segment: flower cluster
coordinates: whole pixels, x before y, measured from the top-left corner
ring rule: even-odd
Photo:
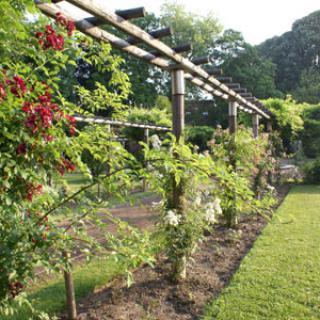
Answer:
[[[71,172],[75,171],[76,167],[70,160],[63,158],[62,157],[61,161],[56,167],[57,171],[61,174],[59,175],[63,176],[67,170],[67,172]]]
[[[206,221],[213,224],[214,223],[216,222],[216,215],[221,215],[222,213],[221,204],[221,200],[218,198],[217,198],[212,202],[210,202],[206,204],[205,209],[205,216],[204,216]]]
[[[13,299],[23,290],[24,286],[20,281],[16,281],[14,282],[10,282],[8,286],[9,286],[9,290],[11,295]]]
[[[38,40],[38,42],[42,48],[47,49],[51,48],[54,50],[63,50],[64,46],[64,39],[62,35],[61,34],[57,34],[55,29],[54,29],[52,25],[46,25],[45,30],[44,32],[36,32],[35,35]],[[60,25],[66,29],[67,31],[68,36],[71,36],[73,32],[75,29],[75,23],[72,21],[65,18],[61,13],[57,13],[56,18],[56,25]]]
[[[155,134],[150,137],[150,141],[152,146],[155,150],[160,150],[161,145],[162,143],[158,135]]]
[[[180,217],[176,214],[175,210],[168,210],[165,215],[163,219],[165,224],[168,225],[172,226],[176,226],[178,225],[180,221]]]
[[[31,183],[29,183],[28,182],[27,187],[26,197],[28,201],[32,202],[34,196],[39,195],[43,192],[42,191],[43,186],[41,185],[35,185]]]

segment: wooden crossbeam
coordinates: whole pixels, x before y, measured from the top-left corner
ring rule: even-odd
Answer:
[[[240,93],[241,96],[245,98],[247,98],[252,97],[252,93],[248,92],[249,93]]]
[[[222,82],[226,83],[230,83],[232,82],[232,78],[230,77],[225,77],[220,76],[216,77],[216,79]],[[236,90],[235,92],[237,92]]]
[[[202,57],[197,57],[191,60],[192,63],[197,66],[199,65],[206,64],[210,62],[210,57],[208,56],[200,56]]]
[[[211,76],[216,76],[216,77],[224,75],[223,74],[223,70],[218,68],[214,69],[208,70],[205,71]]]
[[[117,126],[124,127],[132,127],[144,129],[151,129],[157,131],[167,131],[167,132],[171,131],[171,128],[167,127],[154,125],[152,124],[148,124],[134,123],[123,121],[113,120],[108,118],[95,116],[94,117],[90,117],[79,115],[74,116],[74,118],[79,122],[90,123],[101,124]]]
[[[247,89],[243,88],[237,88],[233,89],[234,91],[240,94],[248,92],[247,91]]]
[[[184,45],[180,45],[172,48],[176,53],[181,53],[192,50],[192,45],[190,44],[182,44]],[[157,57],[164,55],[160,52],[156,50],[151,50],[153,51],[149,51],[149,53]]]
[[[228,83],[227,86],[231,89],[240,89],[240,84],[238,83]]]
[[[167,36],[171,36],[173,33],[172,28],[168,27],[164,28],[148,32],[150,33],[148,34],[154,38],[159,39]],[[126,39],[127,42],[131,44],[137,44],[142,42],[141,39],[136,38],[131,36]]]
[[[144,7],[139,7],[137,8],[130,9],[124,10],[118,10],[114,13],[119,16],[126,20],[138,18],[143,17],[145,17],[146,13],[146,11]]]

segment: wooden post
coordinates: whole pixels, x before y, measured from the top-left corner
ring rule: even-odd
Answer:
[[[64,270],[65,287],[66,291],[66,300],[67,306],[68,320],[76,320],[77,318],[77,313],[75,295],[72,273],[69,271]],[[70,256],[67,252],[63,252],[67,262],[70,257]]]
[[[178,143],[183,133],[185,124],[185,120],[184,109],[185,109],[184,102],[185,89],[184,72],[182,69],[176,69],[172,71],[172,103],[173,125],[173,131]]]
[[[256,138],[258,137],[259,123],[259,115],[257,113],[253,113],[252,115],[252,119],[253,133],[253,137]]]
[[[272,126],[272,122],[269,120],[267,120],[266,124],[266,128],[268,133],[271,133],[273,129]]]
[[[172,72],[172,103],[173,125],[173,133],[175,136],[178,143],[183,141],[183,133],[185,124],[184,103],[185,90],[184,71],[180,69],[173,69]],[[179,184],[177,184],[174,175],[173,178],[173,191],[172,198],[171,209],[174,209],[177,213],[183,219],[185,214],[184,195],[184,186],[185,182],[181,180]],[[172,266],[172,275],[174,281],[180,281],[186,279],[186,268],[187,260],[185,255],[182,255],[177,258],[175,262]],[[178,159],[180,154],[173,155]]]
[[[228,114],[229,122],[229,133],[232,134],[236,133],[237,129],[237,103],[234,101],[230,101],[232,102],[229,102]]]
[[[144,143],[146,143],[148,147],[149,145],[149,128],[144,128]],[[147,182],[145,176],[143,179],[143,192],[146,192],[147,190]],[[147,161],[144,161],[144,166],[147,167]]]

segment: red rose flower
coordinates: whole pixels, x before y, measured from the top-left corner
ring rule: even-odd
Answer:
[[[68,36],[71,36],[73,33],[75,29],[75,25],[74,21],[69,20],[67,23],[66,29],[67,27],[67,32]]]
[[[24,143],[22,143],[18,145],[17,149],[17,153],[18,155],[22,155],[26,154],[27,150],[26,144]]]

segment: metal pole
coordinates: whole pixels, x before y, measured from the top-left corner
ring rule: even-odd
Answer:
[[[232,102],[229,102],[228,114],[229,124],[229,133],[232,134],[236,133],[237,129],[237,103],[234,101],[230,101]]]
[[[258,137],[259,121],[259,115],[257,113],[253,113],[252,115],[252,119],[253,133],[253,137],[256,138]]]

